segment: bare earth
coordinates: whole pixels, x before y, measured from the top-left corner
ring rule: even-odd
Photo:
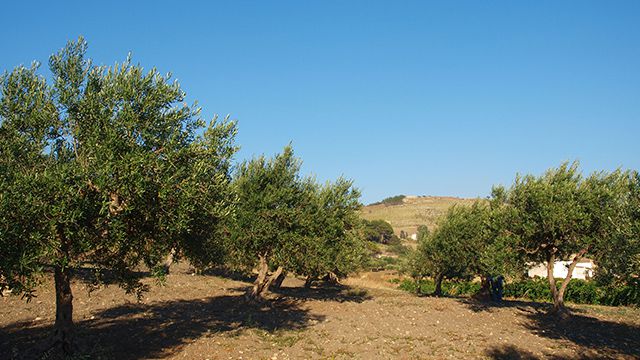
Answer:
[[[640,309],[578,306],[573,308],[575,316],[556,325],[544,312],[547,305],[509,300],[500,306],[480,303],[465,299],[418,297],[393,289],[386,273],[367,273],[347,280],[343,287],[322,287],[305,290],[298,287],[303,282],[288,278],[281,293],[273,294],[270,303],[260,306],[246,305],[242,295],[249,283],[209,275],[199,276],[189,274],[187,266],[181,264],[169,276],[165,286],[153,286],[140,302],[115,286],[103,288],[89,295],[81,280],[74,284],[74,313],[81,359],[406,359],[429,358],[530,359],[567,359],[640,358]],[[38,290],[38,297],[28,304],[14,296],[0,299],[0,359],[52,358],[41,352],[52,327],[55,307],[51,282]]]

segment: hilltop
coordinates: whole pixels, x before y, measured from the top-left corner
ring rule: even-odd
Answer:
[[[408,195],[403,197],[399,196],[388,198],[392,201],[384,201],[368,205],[362,208],[361,215],[364,219],[371,220],[384,220],[390,223],[397,235],[403,230],[410,234],[415,233],[419,225],[426,225],[432,230],[438,218],[446,212],[448,208],[456,204],[470,205],[477,199],[462,198],[447,196],[412,196]]]

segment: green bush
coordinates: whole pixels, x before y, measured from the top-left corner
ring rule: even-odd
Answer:
[[[389,244],[400,243],[400,239],[395,235],[391,224],[383,220],[374,220],[370,221],[363,219],[362,221],[364,238],[369,241],[374,242],[385,244]]]
[[[640,279],[634,279],[631,283],[620,286],[609,286],[600,288],[603,292],[601,299],[601,303],[614,306],[625,305],[631,305],[640,306]]]
[[[480,290],[481,286],[480,282],[463,281],[458,282],[451,282],[449,287],[447,293],[454,296],[470,296],[476,294]]]
[[[640,306],[640,278],[627,285],[611,286],[603,286],[594,281],[587,281],[579,279],[572,279],[568,284],[564,299],[565,301],[580,304],[604,305],[613,306]],[[527,299],[535,301],[551,301],[551,295],[547,278],[535,278],[506,283],[504,289],[504,297]],[[481,288],[480,283],[471,281],[443,281],[442,288],[444,295],[455,296],[471,296],[477,293]],[[413,279],[405,279],[401,281],[394,279],[400,289],[416,294],[416,286],[420,287],[419,294],[432,294],[435,289],[434,281],[430,279],[421,280],[418,285]]]
[[[382,256],[380,257],[376,257],[372,258],[369,262],[369,270],[373,271],[390,270],[400,270],[400,261],[398,258],[386,256]]]
[[[381,201],[372,203],[368,205],[376,205],[383,204],[386,206],[400,205],[403,204],[403,201],[406,196],[404,195],[398,195],[394,196],[388,197]]]
[[[392,253],[399,256],[408,256],[412,249],[400,243],[396,243],[388,246],[387,250]]]
[[[469,281],[443,281],[442,288],[443,295],[456,296],[470,296],[478,292],[480,288],[480,283]],[[401,281],[398,288],[409,292],[416,293],[417,286],[420,286],[419,294],[430,294],[434,292],[435,288],[435,284],[433,280],[429,279],[423,279],[417,284],[414,280],[406,279]]]
[[[507,297],[528,299],[536,301],[551,300],[551,295],[548,283],[546,279],[527,279],[520,281],[506,283],[504,289],[504,296]]]
[[[566,301],[581,304],[587,304],[617,306],[624,305],[640,305],[640,280],[637,280],[632,283],[626,285],[612,286],[600,286],[594,281],[587,281],[579,279],[572,279],[568,284],[564,299]],[[551,296],[548,282],[546,278],[536,278],[523,280],[505,284],[504,297],[521,298],[537,301],[551,301]]]

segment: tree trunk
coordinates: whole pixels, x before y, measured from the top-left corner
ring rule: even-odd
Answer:
[[[491,300],[491,281],[489,276],[481,276],[481,287],[480,289],[474,297],[476,300],[483,301],[487,301]]]
[[[421,276],[419,276],[414,278],[415,286],[415,291],[416,295],[421,295],[421,284],[423,277]]]
[[[174,261],[175,249],[176,248],[172,248],[170,252],[167,256],[164,263],[163,264],[163,270],[165,275],[168,275],[170,271],[170,268]]]
[[[554,307],[551,313],[557,313],[563,316],[568,314],[568,312],[564,305],[563,301],[565,292],[572,277],[572,274],[579,260],[585,255],[589,248],[585,248],[576,254],[568,268],[566,277],[563,280],[557,293],[558,302],[554,300]],[[555,305],[559,303],[559,306]],[[555,279],[554,284],[555,286]]]
[[[263,299],[263,294],[266,289],[265,288],[268,278],[268,263],[266,258],[263,254],[259,256],[258,274],[251,291],[247,295],[248,299],[254,301]]]
[[[273,274],[269,275],[269,268],[267,258],[263,255],[259,255],[259,270],[258,276],[255,281],[253,286],[251,292],[247,294],[248,299],[252,301],[259,301],[264,300],[264,297],[267,293],[273,282],[281,275],[284,270],[282,266],[279,266]]]
[[[281,271],[279,275],[276,276],[271,285],[271,289],[280,289],[282,285],[282,284],[285,279],[287,275],[287,272],[283,270],[284,271]],[[283,267],[279,267],[280,270]],[[277,270],[276,273],[278,272]]]
[[[60,346],[64,354],[69,355],[73,353],[74,349],[74,327],[72,315],[73,315],[73,307],[72,303],[73,297],[71,287],[71,274],[69,269],[56,266],[54,272],[56,296],[56,317],[54,327],[54,346]]]
[[[307,277],[305,281],[304,287],[308,289],[309,288],[311,288],[312,284],[315,279],[316,278],[310,275]]]
[[[329,272],[323,277],[323,281],[329,284],[335,285],[339,285],[340,284],[338,276],[334,273],[333,272]]]
[[[435,289],[433,295],[436,296],[441,296],[442,294],[442,283],[444,276],[442,273],[440,273],[436,275],[435,280]]]
[[[558,290],[554,276],[555,255],[551,252],[547,257],[547,276],[550,288],[552,298],[553,302],[553,307],[550,313],[553,314],[561,314],[566,312],[563,301],[563,297],[560,294]]]
[[[269,276],[268,278],[265,286],[265,290],[271,289],[274,283],[284,272],[283,266],[279,266],[274,273]]]

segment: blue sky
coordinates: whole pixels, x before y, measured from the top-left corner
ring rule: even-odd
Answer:
[[[45,65],[50,54],[81,34],[89,41],[89,55],[96,63],[107,64],[123,60],[131,50],[134,61],[175,75],[192,100],[198,100],[206,117],[228,114],[239,122],[239,161],[255,154],[274,154],[290,141],[304,162],[303,171],[325,181],[341,175],[354,179],[366,204],[394,194],[487,196],[492,184],[510,184],[516,173],[539,173],[566,160],[580,160],[584,171],[640,167],[640,1],[366,1],[336,1],[118,2],[6,2],[2,7],[0,70],[39,60]]]

